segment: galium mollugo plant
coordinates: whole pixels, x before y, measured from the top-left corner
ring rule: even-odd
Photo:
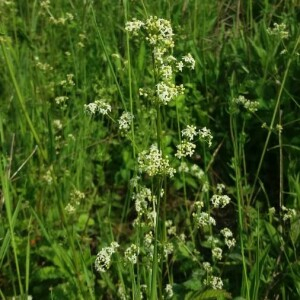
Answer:
[[[156,137],[148,149],[141,145],[137,145],[138,153],[136,159],[135,176],[130,180],[136,218],[133,222],[133,238],[135,242],[130,244],[123,252],[123,265],[130,265],[131,291],[138,300],[144,293],[148,299],[156,299],[163,296],[170,299],[173,295],[173,286],[172,272],[168,262],[181,243],[187,243],[189,239],[194,240],[193,236],[186,236],[184,231],[180,232],[173,220],[166,220],[167,186],[171,184],[177,173],[190,172],[203,184],[202,193],[209,193],[209,185],[205,177],[205,172],[198,166],[187,161],[195,154],[197,146],[197,140],[211,147],[213,137],[211,131],[205,127],[199,129],[193,125],[187,125],[181,132],[180,142],[176,147],[174,155],[165,155],[162,140],[162,127],[161,106],[166,107],[185,91],[183,84],[177,85],[175,81],[176,73],[183,72],[184,68],[193,70],[195,66],[195,61],[190,53],[178,59],[171,54],[175,46],[173,30],[169,21],[153,16],[143,21],[135,19],[125,24],[125,30],[135,38],[143,38],[151,51],[153,84],[139,89],[139,96],[152,105],[156,112],[156,128],[150,128]],[[214,275],[213,271],[218,271],[217,264],[223,259],[224,251],[221,247],[226,244],[230,248],[234,246],[235,241],[230,230],[225,227],[218,235],[219,239],[212,236],[216,222],[202,200],[193,202],[194,211],[186,211],[192,215],[193,223],[193,229],[189,232],[194,235],[198,231],[202,231],[205,235],[209,232],[207,240],[211,247],[211,256],[212,266],[206,261],[203,265],[203,270],[206,275],[203,279],[204,288],[222,289],[223,283],[221,278]],[[98,253],[95,264],[97,271],[106,272],[111,264],[111,258],[119,246],[113,242],[110,247],[105,247]],[[99,113],[105,115],[111,112],[111,107],[104,100],[97,100],[84,106],[85,110],[92,115]],[[121,135],[130,132],[132,123],[137,119],[132,112],[124,111],[117,122]],[[222,194],[224,187],[220,185],[217,194],[212,196],[211,203],[215,209],[223,208],[231,201],[227,195]],[[126,286],[122,290],[123,298],[129,295],[130,287]],[[198,256],[198,261],[202,259],[195,245],[193,250]],[[165,289],[161,287],[161,282],[165,282]],[[191,256],[191,261],[195,261],[195,257]],[[152,270],[146,273],[142,270],[148,270]],[[120,255],[122,245],[118,251]],[[226,240],[221,242],[221,237]]]

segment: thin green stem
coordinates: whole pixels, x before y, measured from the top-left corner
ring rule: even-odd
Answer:
[[[133,117],[134,113],[133,115],[134,110],[133,107],[132,86],[132,77],[131,60],[131,56],[129,39],[129,35],[127,31],[126,32],[126,47],[128,66],[128,82],[129,94],[130,108],[130,112]],[[134,121],[132,117],[131,124],[131,132],[133,145],[132,149],[134,158],[136,157],[135,148],[135,140]],[[125,19],[125,23],[127,22],[128,18],[128,7],[127,0],[124,0],[123,2]]]
[[[246,262],[244,244],[243,235],[244,237],[244,227],[243,218],[244,220],[243,211],[243,207],[242,188],[241,181],[240,162],[239,147],[238,142],[237,129],[236,120],[232,113],[230,116],[230,130],[231,136],[234,152],[234,161],[235,179],[237,196],[238,212],[239,231],[240,239],[240,243],[242,259],[243,269],[243,275],[244,279],[242,282],[243,286],[245,284],[247,300],[251,300],[250,295],[249,285],[248,278],[248,272]],[[242,290],[243,293],[243,287]]]
[[[123,95],[121,88],[116,75],[112,64],[109,56],[107,52],[106,48],[99,26],[97,22],[95,13],[93,8],[91,8],[93,17],[93,21],[96,29],[97,34],[99,38],[106,58],[108,63],[108,65],[114,79],[115,83],[117,87],[118,92],[122,102],[125,111],[126,110],[127,112],[127,106],[125,101]]]
[[[282,115],[283,111],[281,109],[279,112],[278,137],[279,147],[279,188],[279,206],[281,210],[283,203],[283,156],[282,137]]]
[[[155,214],[155,227],[154,240],[153,259],[152,265],[151,284],[151,289],[150,300],[156,300],[157,298],[157,285],[158,265],[158,246],[159,226],[159,220],[158,215],[159,217],[159,212],[160,198],[158,198],[157,200],[157,204],[156,206],[154,201],[153,204],[153,211]]]
[[[10,231],[11,243],[13,250],[14,261],[18,280],[20,294],[21,294],[22,297],[24,293],[24,290],[21,277],[20,266],[19,268],[18,252],[19,252],[15,238],[14,228],[13,221],[13,215],[12,211],[13,209],[13,205],[10,193],[9,182],[7,174],[5,174],[4,168],[2,164],[2,161],[0,161],[0,178],[2,187],[3,199],[5,199],[5,206],[7,215],[9,230]],[[3,159],[1,156],[1,160]]]
[[[280,106],[281,99],[284,88],[290,68],[290,66],[292,62],[295,55],[297,48],[298,50],[298,45],[300,41],[300,35],[297,40],[294,48],[292,52],[291,56],[288,61],[287,66],[285,70],[282,82],[280,86],[280,87],[276,101],[276,102],[268,132],[263,149],[257,169],[255,177],[253,184],[252,191],[250,198],[253,202],[254,201],[253,196],[255,192],[255,189],[258,179],[262,165],[267,149],[269,142],[274,126],[277,113]]]
[[[11,79],[20,105],[23,112],[28,125],[36,142],[39,147],[41,153],[44,160],[47,160],[47,155],[43,147],[40,139],[38,133],[37,133],[33,124],[26,108],[26,106],[25,102],[14,73],[13,68],[12,62],[7,52],[7,44],[6,46],[0,38],[0,42],[5,62],[8,69],[9,73]]]

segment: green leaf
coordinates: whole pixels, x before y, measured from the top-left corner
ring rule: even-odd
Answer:
[[[232,299],[232,298],[231,294],[224,290],[218,290],[210,289],[200,293],[199,292],[191,294],[191,293],[187,296],[189,297],[184,299],[186,300],[219,300],[228,299]]]
[[[34,272],[34,278],[40,281],[55,279],[62,279],[67,277],[59,270],[59,268],[52,266],[47,266],[42,268],[41,268]]]

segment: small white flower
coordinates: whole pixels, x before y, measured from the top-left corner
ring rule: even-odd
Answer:
[[[229,249],[235,246],[236,244],[236,240],[233,238],[229,239],[231,238],[225,238],[225,243]]]
[[[179,239],[183,242],[185,242],[186,238],[186,235],[183,233],[182,232],[179,236]]]
[[[182,161],[181,161],[179,166],[178,169],[179,172],[187,173],[189,172],[189,168],[186,162]]]
[[[168,229],[167,231],[168,235],[173,236],[171,235],[175,236],[176,234],[176,226],[173,226],[169,228]]]
[[[213,289],[222,289],[223,287],[223,283],[221,278],[220,277],[212,276],[210,280],[210,284]]]
[[[217,185],[216,189],[218,194],[222,194],[225,189],[225,185],[223,184],[217,184]]]
[[[219,207],[223,208],[228,204],[230,203],[230,198],[226,195],[213,195],[211,199],[212,205],[213,203],[214,208],[219,208]]]
[[[125,251],[124,256],[125,254],[125,260],[126,260],[131,263],[134,264],[138,263],[137,262],[137,258],[139,254],[139,247],[137,245],[133,244],[132,245],[128,247]]]
[[[233,238],[233,234],[232,231],[228,228],[227,227],[223,228],[220,232],[224,237],[225,239],[225,243],[229,249],[235,246],[236,242],[237,241]]]
[[[175,155],[177,157],[180,159],[183,157],[189,156],[191,157],[195,151],[196,145],[186,140],[184,140],[180,143],[182,144],[177,145],[177,151]]]
[[[207,142],[209,146],[210,148],[212,144],[212,142],[213,137],[210,130],[211,129],[208,129],[205,127],[204,127],[198,131],[199,135],[200,139],[201,139]]]
[[[163,65],[164,61],[164,58],[163,57],[166,52],[167,49],[162,47],[154,47],[153,52],[153,56],[155,60],[155,62],[161,65]]]
[[[251,101],[247,99],[242,95],[241,95],[237,98],[233,99],[233,100],[236,104],[240,104],[245,107],[244,108],[252,113],[257,111],[259,107],[259,102],[257,101]]]
[[[286,29],[286,24],[282,23],[280,24],[274,23],[274,24],[273,28],[269,28],[267,29],[267,33],[270,35],[279,37],[281,39],[287,39],[289,37],[289,33]]]
[[[57,105],[61,105],[66,103],[65,102],[70,98],[66,96],[59,96],[55,98],[55,101]]]
[[[167,298],[172,298],[174,294],[173,291],[172,285],[171,284],[167,284],[165,288],[165,291],[167,295]]]
[[[134,117],[131,113],[124,111],[118,121],[119,125],[119,130],[124,131],[128,131],[130,129],[132,121],[134,118]]]
[[[160,103],[166,105],[172,100],[178,96],[178,95],[183,94],[184,89],[183,86],[184,85],[176,86],[175,85],[170,83],[161,82],[156,85],[156,92]]]
[[[203,182],[202,188],[202,192],[206,193],[207,192],[209,191],[209,183],[207,180]]]
[[[203,264],[202,264],[204,269],[207,273],[211,273],[212,272],[212,268],[210,263],[208,262],[203,262]]]
[[[221,260],[222,258],[222,252],[223,252],[221,248],[217,247],[216,247],[212,249],[212,257],[217,260]]]
[[[198,134],[196,126],[192,125],[187,125],[187,127],[183,130],[181,132],[183,137],[185,137],[190,141],[192,141],[197,134]]]
[[[233,234],[231,230],[228,228],[226,227],[224,228],[220,231],[222,235],[226,238],[229,238],[233,236]]]
[[[293,219],[296,215],[296,210],[294,209],[287,208],[284,206],[282,206],[282,211],[284,212],[283,217],[283,221],[288,221],[286,220]]]
[[[65,208],[65,210],[68,214],[72,214],[75,213],[76,209],[71,203],[69,203],[65,206],[64,210]]]
[[[276,212],[276,211],[275,207],[270,207],[268,211],[269,212],[269,216],[270,214],[271,216],[275,214]]]
[[[177,62],[176,67],[178,70],[178,71],[182,72],[184,65],[182,61],[178,61],[180,62]]]
[[[173,71],[171,66],[167,65],[163,65],[159,68],[162,78],[165,80],[169,80],[171,79],[173,75]]]
[[[57,119],[53,121],[53,125],[57,130],[61,130],[63,126],[61,120]]]
[[[119,244],[115,242],[112,242],[110,246],[111,247],[104,247],[97,255],[95,262],[95,269],[99,272],[105,272],[107,271],[109,267],[111,262],[111,258],[112,254],[116,252],[116,250],[119,246]]]
[[[191,168],[192,175],[193,175],[199,179],[201,180],[204,176],[205,175],[204,171],[198,166],[199,165],[193,164]]]
[[[135,36],[141,28],[143,25],[144,27],[144,22],[141,21],[136,19],[134,19],[131,21],[126,22],[125,26],[125,30],[134,34]]]
[[[173,253],[174,249],[174,247],[172,243],[168,242],[164,244],[164,249],[163,247],[164,251],[164,256],[166,257],[171,254]]]
[[[145,247],[148,248],[152,245],[153,241],[153,232],[151,231],[145,235],[144,239]]]
[[[84,107],[86,112],[92,115],[96,114],[98,111],[100,114],[107,115],[109,111],[110,113],[111,111],[111,106],[103,99],[99,99],[101,100],[95,100],[97,101],[87,104],[85,104]]]
[[[209,213],[203,212],[199,212],[201,213],[193,213],[193,215],[196,225],[198,228],[207,226],[212,225],[216,225],[216,223],[215,219],[208,214]]]
[[[190,53],[188,53],[188,54],[182,57],[182,59],[187,65],[190,69],[194,69],[195,67],[195,61],[193,57],[192,57]]]
[[[141,152],[138,156],[138,160],[139,170],[146,173],[150,176],[161,175],[165,174],[171,177],[173,177],[176,171],[174,168],[170,167],[169,161],[167,158],[163,158],[162,153],[157,147],[155,144],[150,146],[150,150]]]

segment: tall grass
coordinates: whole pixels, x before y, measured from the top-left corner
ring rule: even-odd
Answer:
[[[295,1],[139,1],[11,1],[0,2],[0,263],[0,299],[77,299],[280,299],[298,299],[300,295],[298,254],[300,193],[299,156],[300,143],[299,134],[299,4]],[[146,22],[151,16],[170,21],[174,34],[174,47],[169,47],[162,56],[162,65],[155,55],[155,46],[145,39],[151,27],[142,26],[137,36],[125,29],[127,22],[136,19]],[[158,86],[161,82],[178,87],[178,95],[165,105],[160,102]],[[181,72],[176,66],[189,52],[195,60],[195,69],[186,67]],[[164,77],[163,68],[171,65],[166,53],[175,57],[171,78]],[[189,142],[194,144],[191,156],[177,154]],[[197,128],[197,137],[188,138],[186,129]],[[98,114],[87,113],[98,99]],[[156,173],[151,171],[152,163],[159,157]],[[230,198],[230,204],[215,204]],[[208,128],[213,136],[210,147]],[[184,92],[179,87],[182,83]]]

